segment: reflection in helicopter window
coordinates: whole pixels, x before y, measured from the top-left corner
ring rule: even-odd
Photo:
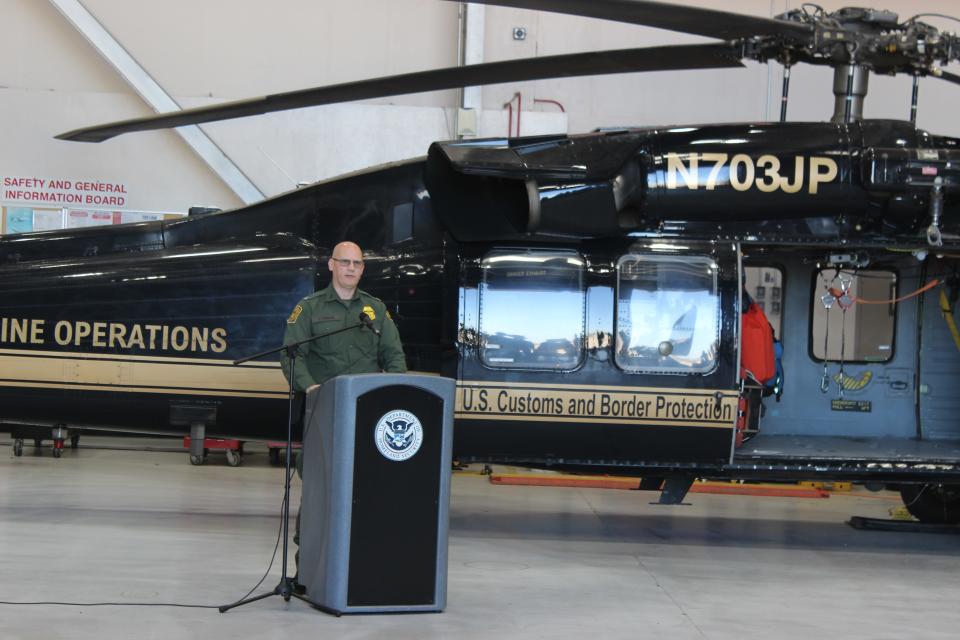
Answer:
[[[615,359],[618,366],[627,371],[649,373],[707,373],[715,369],[720,326],[719,301],[717,290],[717,264],[709,257],[689,256],[625,255],[619,260]]]
[[[585,295],[583,279],[584,260],[575,251],[495,250],[486,255],[481,264],[483,275],[480,287],[480,358],[489,367],[558,370],[573,370],[582,362],[585,309]]]

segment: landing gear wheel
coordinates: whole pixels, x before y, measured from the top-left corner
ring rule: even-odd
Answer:
[[[227,449],[225,453],[226,453],[226,460],[228,465],[232,467],[239,467],[242,461],[242,456],[240,452],[235,450]]]
[[[199,466],[205,464],[207,456],[205,455],[190,455],[190,463],[195,466]]]
[[[71,435],[70,440],[71,449],[76,449],[78,448],[79,438],[80,438],[79,434],[75,434]]]
[[[15,457],[21,457],[23,452],[23,446],[24,442],[22,438],[18,438],[14,440],[13,451]]]
[[[900,491],[903,502],[908,511],[922,523],[941,524],[960,524],[960,485],[926,484],[901,485]]]

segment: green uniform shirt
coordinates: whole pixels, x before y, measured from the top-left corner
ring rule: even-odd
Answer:
[[[320,384],[337,375],[381,372],[404,373],[407,369],[398,331],[381,300],[359,289],[351,300],[341,300],[332,285],[301,300],[288,318],[283,343],[287,344],[360,323],[359,316],[365,312],[371,319],[374,327],[380,331],[379,337],[368,328],[354,328],[301,345],[297,349],[296,370],[294,376],[294,389],[302,392],[312,385]],[[283,372],[289,381],[289,360],[284,353],[282,360]]]

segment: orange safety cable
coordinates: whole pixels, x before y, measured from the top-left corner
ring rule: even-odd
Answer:
[[[922,287],[908,294],[894,299],[886,300],[868,300],[854,296],[850,296],[855,303],[864,304],[894,304],[903,301],[921,294],[937,286],[941,283],[939,279],[934,279]],[[833,296],[839,299],[844,293],[834,288],[830,288],[829,291]]]

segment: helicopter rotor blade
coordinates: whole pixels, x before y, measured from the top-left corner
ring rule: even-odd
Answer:
[[[171,128],[314,106],[472,86],[554,78],[638,72],[743,67],[736,47],[723,43],[696,45],[677,45],[569,54],[471,65],[404,74],[301,90],[145,117],[79,129],[57,135],[58,139],[74,141],[100,142],[125,133]]]
[[[757,36],[790,36],[798,38],[809,38],[813,33],[813,28],[806,24],[697,7],[685,6],[662,2],[639,0],[470,0],[479,4],[494,5],[603,19],[652,27],[727,40]]]

